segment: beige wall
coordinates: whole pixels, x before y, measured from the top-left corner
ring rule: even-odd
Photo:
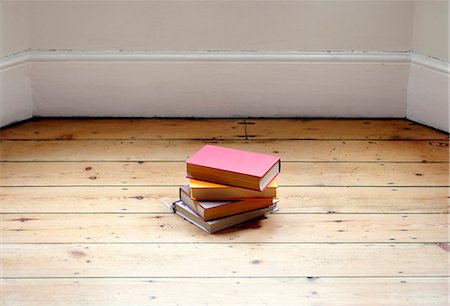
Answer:
[[[29,36],[29,6],[27,2],[17,1],[0,1],[0,57],[2,57],[16,53],[28,49],[30,41]]]
[[[115,50],[263,50],[267,51],[296,50],[409,50],[411,45],[413,5],[412,1],[385,1],[373,0],[341,1],[337,0],[325,1],[176,1],[167,0],[159,1],[37,1],[32,3],[32,38],[31,45],[33,49]]]
[[[237,62],[196,62],[180,65],[178,61],[133,61],[136,54],[124,53],[112,58],[104,54],[96,54],[92,60],[83,61],[89,53],[46,53],[34,56],[34,63],[26,62],[27,56],[15,57],[0,61],[0,126],[35,115],[158,115],[184,116],[190,111],[205,111],[205,107],[195,107],[197,103],[208,101],[211,112],[192,114],[208,116],[266,115],[331,116],[405,116],[406,104],[409,118],[440,128],[449,120],[442,110],[448,106],[448,80],[447,65],[413,54],[414,64],[408,65],[409,54],[381,52],[376,55],[349,54],[355,61],[340,62],[338,53],[321,54],[329,59],[314,65],[307,61],[284,61],[286,54],[278,54],[276,60],[268,60],[259,53],[251,54],[256,60]],[[197,50],[324,51],[354,50],[359,51],[415,51],[448,61],[448,0],[353,0],[265,1],[215,0],[193,1],[189,0],[139,1],[10,1],[0,0],[0,58],[31,48],[35,50],[71,50],[193,51]],[[273,108],[273,100],[277,100],[277,108]]]
[[[444,60],[448,61],[449,57],[449,51],[448,47],[449,41],[449,1],[447,0],[441,1],[423,0],[421,1],[415,1],[414,10],[414,24],[412,49],[417,52]]]
[[[1,1],[0,10],[0,57],[29,49],[120,50],[156,50],[160,51],[209,50],[254,50],[275,51],[298,50],[412,50],[448,61],[448,0],[392,1],[366,0],[346,1],[190,1]]]

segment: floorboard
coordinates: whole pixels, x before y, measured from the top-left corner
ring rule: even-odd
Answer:
[[[0,130],[0,164],[1,302],[6,305],[240,305],[446,305],[448,300],[449,212],[449,135],[403,119],[200,119],[47,119],[41,118]],[[170,212],[160,201],[170,202],[176,200],[179,184],[186,184],[184,160],[205,143],[280,155],[283,161],[279,192],[279,212],[212,235],[207,234]]]
[[[280,213],[313,214],[345,214],[349,213],[368,214],[375,213],[380,214],[436,214],[449,212],[448,187],[334,187],[330,188],[318,187],[278,187]],[[133,186],[119,187],[91,186],[87,187],[70,187],[59,186],[55,187],[0,187],[0,212],[5,213],[167,213],[167,207],[161,204],[161,200],[170,203],[177,199],[178,191],[178,186],[138,187]]]
[[[67,279],[7,279],[2,284],[6,305],[26,305],[31,306],[64,305],[68,306],[91,305],[101,306],[122,305],[180,305],[180,300],[186,305],[217,305],[221,304],[236,305],[326,305],[333,306],[352,305],[393,306],[405,305],[412,306],[439,306],[446,305],[448,299],[442,293],[447,291],[448,279],[439,277],[379,278],[314,278],[143,278],[133,279],[99,278],[81,279],[77,278]]]
[[[67,119],[63,120],[51,119],[38,119],[2,131],[1,139],[32,139],[49,140],[53,139],[62,140],[89,139],[122,139],[126,140],[135,139],[243,139],[247,138],[258,139],[315,139],[319,140],[334,139],[395,140],[401,139],[410,140],[424,139],[429,140],[448,140],[448,136],[443,133],[403,119],[372,120],[344,119],[247,119],[210,119],[196,120],[176,119],[172,120],[156,119],[96,119]]]
[[[401,119],[373,120],[341,119],[334,120],[330,119],[299,119],[285,120],[281,121],[276,119],[262,119],[258,120],[247,120],[247,138],[256,139],[315,139],[319,140],[328,139],[346,139],[397,140],[402,139],[406,140],[431,139],[448,139],[447,135],[443,133],[423,126],[413,122]]]
[[[363,243],[343,244],[269,244],[262,243],[224,244],[173,243],[151,244],[125,244],[3,244],[3,277],[12,278],[32,276],[37,277],[201,277],[333,277],[341,276],[346,277],[425,276],[448,276],[448,244],[441,243],[393,244],[367,244]]]
[[[52,186],[56,185],[69,186],[95,185],[99,186],[144,185],[162,186],[167,185],[181,185],[189,183],[185,177],[186,167],[185,162],[14,162],[0,164],[0,186]],[[416,186],[449,186],[448,172],[449,168],[449,163],[360,163],[354,162],[344,163],[328,162],[324,163],[312,162],[285,162],[282,167],[283,175],[277,180],[281,186]]]
[[[179,242],[208,243],[218,242],[222,243],[261,242],[267,243],[344,242],[439,242],[448,240],[447,216],[443,214],[416,214],[412,215],[398,214],[384,215],[381,219],[379,214],[348,214],[344,215],[324,214],[305,215],[289,214],[277,214],[269,215],[265,218],[245,223],[235,228],[226,230],[215,235],[208,234],[175,215],[171,214],[75,214],[9,214],[0,216],[0,228],[3,234],[3,243],[78,243],[97,242],[112,243],[116,242],[125,243],[129,242],[138,243],[175,243]]]
[[[196,140],[136,140],[132,141],[116,140],[75,140],[71,141],[11,140],[2,140],[0,144],[0,155],[1,161],[184,161],[194,152],[206,143],[244,150],[250,146],[254,152],[269,153],[281,156],[284,161],[338,161],[347,162],[351,161],[368,162],[448,162],[448,141],[444,140],[436,141],[421,140],[417,141],[396,141],[326,140],[322,141],[308,140],[284,140],[280,141],[258,140],[210,141]]]
[[[199,119],[195,120],[181,119],[163,120],[165,119],[61,119],[37,119],[18,126],[2,130],[0,139],[17,139],[60,140],[93,139],[112,139],[116,140],[121,139],[127,140],[142,139],[245,139],[245,129],[244,120],[240,119]]]

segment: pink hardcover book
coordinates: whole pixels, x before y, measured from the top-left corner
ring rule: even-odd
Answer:
[[[205,145],[186,161],[188,177],[201,180],[263,191],[278,174],[280,171],[280,158],[275,156],[233,149],[210,145]]]

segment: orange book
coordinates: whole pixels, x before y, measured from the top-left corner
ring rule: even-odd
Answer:
[[[190,198],[189,193],[189,186],[182,186],[180,189],[180,200],[206,221],[216,219],[241,213],[259,209],[270,206],[274,203],[272,198],[249,199],[237,201],[197,201]]]
[[[203,181],[194,179],[190,179],[189,187],[190,191],[190,198],[197,200],[209,201],[216,200],[236,200],[254,198],[277,198],[277,190],[278,184],[276,179],[271,182],[264,191],[258,191],[250,189],[242,188],[234,186],[226,185]]]

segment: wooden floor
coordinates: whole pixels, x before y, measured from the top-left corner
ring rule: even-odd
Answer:
[[[10,305],[341,305],[447,305],[449,274],[448,264],[449,254],[449,158],[448,135],[405,120],[37,120],[1,130],[0,200],[1,204],[1,305]],[[206,234],[167,210],[161,202],[176,200],[178,186],[186,182],[184,160],[205,143],[209,143],[279,155],[283,161],[280,183],[280,212],[215,235]]]

